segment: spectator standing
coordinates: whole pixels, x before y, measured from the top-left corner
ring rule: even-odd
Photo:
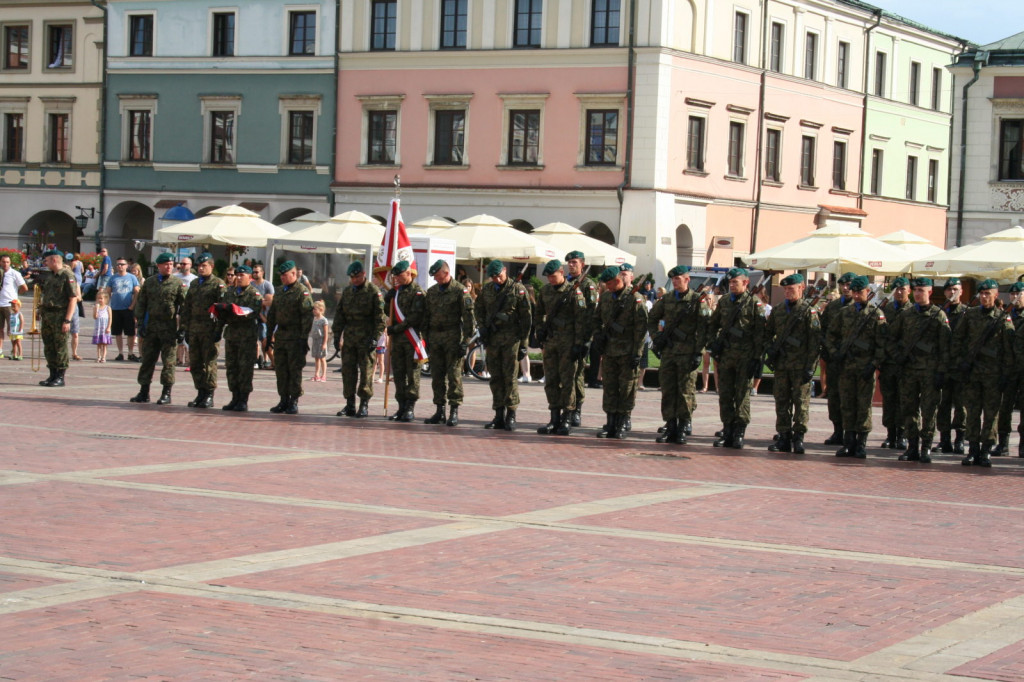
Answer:
[[[96,292],[96,283],[98,275],[98,272],[92,264],[88,264],[84,270],[82,290],[83,298],[92,292]]]
[[[3,338],[5,331],[9,329],[12,312],[12,303],[20,293],[25,293],[29,290],[21,273],[11,267],[11,259],[9,255],[1,255],[0,260],[0,358],[3,358]]]
[[[329,330],[326,317],[324,315],[326,306],[323,301],[314,301],[313,306],[313,324],[311,330],[311,353],[314,360],[314,374],[311,380],[322,382],[326,381],[326,355]]]
[[[22,342],[24,330],[24,320],[21,311],[21,302],[18,298],[11,301],[10,327],[10,335],[12,347],[10,359],[16,361],[22,360]]]
[[[101,290],[107,286],[107,282],[113,273],[113,265],[107,249],[104,247],[100,249],[99,254],[101,257],[101,261],[96,284],[97,290]]]
[[[115,274],[109,279],[106,291],[110,299],[111,334],[116,340],[118,351],[115,361],[124,361],[124,337],[127,337],[128,354],[127,359],[132,362],[140,360],[134,353],[136,341],[136,321],[133,313],[141,285],[137,276],[127,271],[127,261],[123,258],[117,258],[115,266]]]
[[[110,309],[107,301],[108,295],[106,291],[102,291],[97,294],[94,310],[95,330],[94,328],[93,344],[97,346],[97,363],[106,363],[107,348],[111,342],[111,326],[112,322]]]
[[[82,262],[76,254],[68,252],[65,257],[70,264],[70,269],[81,291],[84,280],[84,268]],[[79,297],[77,305],[79,317],[85,317],[83,297]]]

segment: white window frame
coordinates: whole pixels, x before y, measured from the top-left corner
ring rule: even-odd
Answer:
[[[228,6],[224,7],[213,7],[208,10],[208,37],[207,54],[214,57],[215,35],[215,15],[222,14],[234,14],[234,29],[235,33],[234,50],[233,54],[229,56],[217,57],[225,59],[239,57],[238,45],[240,13],[239,7],[235,6]]]
[[[314,57],[320,55],[320,35],[322,27],[321,22],[320,5],[285,5],[285,20],[283,30],[283,56],[295,58],[304,57]],[[290,53],[291,41],[291,37],[290,33],[291,25],[291,15],[298,12],[313,12],[315,16],[316,27],[314,41],[314,52],[310,55],[294,55]],[[238,34],[237,17],[236,18],[236,35]]]
[[[803,59],[801,65],[800,77],[816,82],[823,82],[823,65],[822,58],[823,48],[822,33],[815,29],[806,29],[804,32],[803,51]],[[814,36],[814,54],[813,73],[812,77],[807,78],[807,44],[809,36]]]
[[[542,170],[544,166],[545,109],[550,93],[526,94],[502,94],[497,95],[503,100],[503,109],[501,154],[497,167],[504,170]],[[509,139],[511,123],[511,112],[520,110],[535,110],[539,112],[540,123],[537,164],[509,164]]]
[[[134,164],[151,165],[155,157],[154,132],[156,125],[156,119],[158,98],[157,94],[118,94],[121,124],[121,135],[120,164]],[[131,131],[129,111],[143,111],[148,110],[150,114],[149,147],[150,151],[150,159],[146,161],[129,160],[130,140]]]
[[[624,137],[626,93],[574,93],[579,103],[579,132],[578,137],[576,170],[597,171],[619,171],[623,170]],[[586,160],[588,114],[589,110],[618,110],[618,137],[615,164],[587,165]]]
[[[132,10],[125,14],[124,28],[125,36],[125,57],[131,59],[140,59],[151,58],[157,56],[157,29],[158,23],[156,10]],[[132,39],[131,20],[135,17],[142,17],[147,16],[151,17],[153,26],[151,50],[151,56],[131,55]]]
[[[212,164],[217,168],[232,167],[239,165],[238,154],[240,150],[237,143],[242,105],[242,95],[210,95],[200,96],[201,104],[201,117],[203,129],[203,147],[201,156],[203,164]],[[235,123],[232,134],[232,149],[234,153],[234,162],[229,164],[212,163],[210,146],[212,133],[212,122],[210,116],[211,112],[221,112],[229,111],[234,113]]]
[[[27,96],[0,97],[0,122],[5,127],[0,127],[0,164],[20,166],[27,162],[26,150],[29,123],[28,106],[31,98]],[[10,162],[3,160],[7,158],[6,139],[6,114],[21,114],[23,123],[22,145],[20,157],[22,161]]]
[[[779,67],[778,71],[773,71],[777,73],[787,73],[787,62],[786,37],[790,28],[787,21],[783,19],[775,17],[770,17],[768,23],[767,48],[766,52],[768,64],[766,65],[768,70],[772,71],[771,67],[772,49],[772,33],[773,25],[777,24],[781,26],[782,32],[779,48]]]
[[[469,157],[470,105],[473,94],[453,94],[423,95],[428,102],[428,121],[426,159],[423,166],[435,169],[468,169],[470,164]],[[434,164],[434,159],[436,132],[436,112],[441,111],[464,111],[464,136],[462,164]]]
[[[322,110],[322,99],[321,95],[308,94],[306,95],[283,95],[279,97],[279,111],[281,118],[281,128],[279,165],[290,167],[307,167],[307,164],[289,164],[290,116],[292,112],[313,112],[313,132],[312,157],[309,165],[314,167],[317,163],[317,143],[319,132],[319,121]]]
[[[731,62],[747,65],[750,57],[750,52],[751,40],[750,36],[752,21],[751,13],[748,9],[741,7],[734,7],[732,28],[731,55]],[[742,60],[737,61],[735,58],[737,48],[736,37],[737,23],[740,15],[743,15],[745,19],[742,50]]]
[[[402,105],[405,94],[392,94],[390,95],[356,95],[362,106],[360,144],[360,157],[359,168],[364,169],[395,168],[401,168]],[[370,111],[391,111],[396,111],[395,152],[394,162],[388,165],[369,162],[368,156],[369,116]]]

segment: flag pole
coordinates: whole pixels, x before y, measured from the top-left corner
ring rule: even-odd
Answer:
[[[385,381],[383,407],[385,417],[387,415],[391,377],[392,334],[386,334],[385,351]],[[395,189],[394,199],[399,201],[401,189],[399,174],[395,174],[393,181]],[[394,324],[394,308],[395,302],[393,299],[389,307],[388,322],[389,327]],[[386,283],[387,277],[391,275],[387,273],[382,276],[382,283]],[[390,211],[389,218],[391,218]]]

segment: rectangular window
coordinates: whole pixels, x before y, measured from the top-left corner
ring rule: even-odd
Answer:
[[[69,153],[70,149],[69,140],[69,131],[70,116],[66,113],[51,113],[49,117],[49,154],[48,161],[52,163],[68,163],[70,158]]]
[[[433,165],[462,165],[464,157],[465,129],[465,111],[459,110],[437,110],[435,114],[434,154]]]
[[[234,149],[234,139],[235,113],[231,111],[211,111],[210,163],[219,164],[234,164],[235,160]]]
[[[915,62],[911,62],[910,69],[909,94],[909,102],[915,106],[919,104],[920,90],[921,64]]]
[[[29,25],[4,26],[4,69],[23,70],[28,68],[29,62]]]
[[[874,95],[881,97],[885,97],[886,62],[887,56],[882,52],[876,52],[875,61],[875,82]]]
[[[215,13],[213,16],[213,56],[222,57],[234,56],[235,52],[235,13],[226,13]]]
[[[288,163],[294,165],[311,165],[313,161],[314,119],[314,111],[290,111],[289,116]]]
[[[396,50],[397,15],[397,0],[374,0],[372,6],[371,39],[370,50]]]
[[[1001,121],[999,155],[999,180],[1024,180],[1024,119],[1009,119]]]
[[[299,55],[315,55],[316,27],[316,13],[312,11],[297,11],[289,13],[289,54],[294,56]]]
[[[151,152],[151,110],[128,110],[129,121],[128,132],[128,161],[147,162],[152,161]]]
[[[618,46],[620,38],[620,0],[593,0],[591,23],[591,46]]]
[[[734,21],[733,61],[739,63],[746,63],[747,32],[748,14],[736,11]]]
[[[801,185],[813,188],[815,179],[815,149],[816,139],[811,136],[803,136],[801,147]]]
[[[397,111],[368,111],[368,137],[367,164],[376,164],[391,165],[395,163],[396,153],[397,123]]]
[[[942,81],[942,68],[933,68],[932,73],[932,83],[931,106],[932,109],[938,111],[941,107]]]
[[[69,24],[54,25],[48,25],[47,60],[48,68],[71,68],[73,64],[73,26]]]
[[[846,42],[840,41],[838,45],[837,72],[837,86],[841,88],[847,88],[849,68],[850,44]]]
[[[508,165],[522,165],[533,166],[539,163],[540,110],[513,110],[509,112],[510,118],[509,122]]]
[[[617,157],[618,110],[587,110],[587,126],[586,165],[614,165]]]
[[[882,196],[883,152],[881,149],[875,149],[872,151],[871,172],[871,186],[870,190],[872,195]]]
[[[928,201],[931,203],[937,203],[938,199],[938,184],[939,164],[939,160],[929,160],[928,173]]]
[[[918,160],[916,156],[908,156],[907,160],[905,198],[909,200],[916,200],[917,167]]]
[[[153,52],[153,15],[133,15],[129,17],[130,34],[129,39],[129,56],[136,57],[145,57],[152,56]]]
[[[781,135],[782,131],[778,129],[770,128],[766,130],[765,172],[765,179],[774,182],[780,182],[781,174],[780,160],[781,156]]]
[[[783,24],[778,22],[772,22],[770,36],[770,58],[769,69],[775,72],[782,72],[782,58],[784,42],[784,34],[785,28]]]
[[[732,176],[742,177],[743,173],[743,155],[744,123],[732,121],[729,125],[728,158],[728,174]]]
[[[687,166],[689,170],[701,171],[705,171],[705,157],[704,153],[705,145],[705,139],[706,119],[698,116],[690,116],[688,122]]]
[[[516,0],[515,12],[513,46],[519,48],[533,48],[540,47],[541,41],[542,13],[542,0]]]
[[[23,151],[24,141],[24,114],[20,113],[6,113],[4,119],[4,162],[19,163],[24,161]]]
[[[832,185],[833,189],[842,190],[846,190],[846,142],[835,141],[833,152]]]
[[[467,0],[441,0],[441,30],[440,45],[442,49],[466,49],[467,31]]]
[[[818,47],[818,35],[814,33],[807,33],[805,41],[805,57],[804,78],[814,80],[816,76],[817,53]]]

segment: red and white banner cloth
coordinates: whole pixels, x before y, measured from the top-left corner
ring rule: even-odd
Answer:
[[[414,253],[401,215],[399,199],[393,198],[390,203],[386,228],[381,246],[377,256],[374,271],[385,283],[393,266],[403,260],[408,262],[412,271],[416,273],[416,267]],[[417,362],[428,361],[428,356],[425,344],[414,328],[408,327],[404,333],[409,342],[413,345]],[[405,317],[397,304],[397,294],[392,300],[392,319],[399,324],[405,321]]]
[[[429,359],[425,343],[413,327],[407,327],[404,333],[407,339],[413,345],[415,357],[417,362],[424,362]],[[395,296],[392,300],[393,308],[393,320],[398,323],[405,322],[405,317],[398,305],[397,291]]]

